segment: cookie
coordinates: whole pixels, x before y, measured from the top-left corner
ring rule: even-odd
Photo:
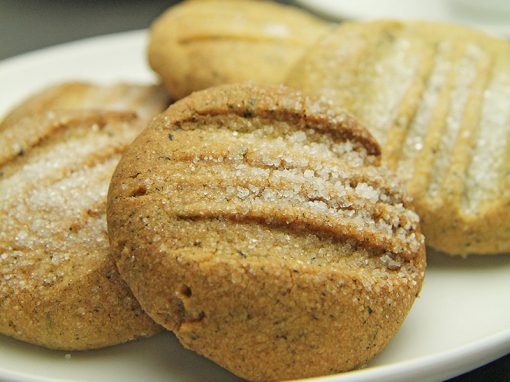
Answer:
[[[203,1],[188,2],[172,7],[155,21],[151,28],[148,52],[149,63],[173,96],[181,98],[194,91],[216,85],[252,80],[264,84],[278,84],[282,83],[289,69],[302,54],[307,47],[329,28],[325,22],[303,11],[291,7],[273,3],[229,0]]]
[[[125,283],[120,277],[110,256],[106,225],[106,193],[111,176],[123,150],[146,125],[150,111],[159,112],[164,104],[149,87],[114,86],[109,88],[85,84],[64,84],[44,91],[23,103],[7,116],[0,126],[0,333],[34,344],[56,349],[79,350],[99,348],[154,334],[161,329],[142,310]],[[100,111],[78,110],[92,105],[96,107],[111,106],[136,106],[143,118],[138,117],[135,111]],[[126,89],[117,101],[108,96],[117,93],[115,89]],[[125,102],[134,92],[144,97],[136,100]],[[74,110],[63,110],[70,106]]]
[[[349,110],[363,121],[382,146],[384,165],[398,173],[413,197],[428,245],[450,254],[486,254],[510,252],[510,215],[506,206],[510,201],[508,191],[508,138],[510,129],[510,42],[459,26],[421,22],[375,21],[363,23],[344,23],[309,50],[289,74],[286,84],[328,101],[331,106]]]
[[[379,166],[380,148],[371,135],[352,117],[345,113],[331,114],[324,105],[282,87],[260,87],[252,85],[226,85],[195,93],[176,103],[154,120],[125,152],[112,178],[108,195],[107,216],[111,249],[120,273],[146,312],[158,323],[175,333],[184,346],[205,356],[243,378],[259,381],[291,379],[342,372],[361,366],[383,349],[398,330],[421,288],[425,265],[425,250],[417,216],[410,207],[408,197],[394,176]]]

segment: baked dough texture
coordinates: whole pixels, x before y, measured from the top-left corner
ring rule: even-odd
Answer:
[[[301,55],[307,47],[329,28],[328,24],[307,13],[291,7],[264,1],[257,2],[230,0],[216,0],[214,1],[188,1],[171,8],[156,20],[151,29],[148,53],[149,64],[158,74],[170,93],[177,98],[181,98],[196,90],[216,85],[252,80],[263,84],[282,84],[290,68]]]
[[[425,265],[424,241],[419,229],[418,217],[409,206],[409,199],[394,176],[379,166],[380,148],[370,134],[352,117],[345,113],[330,113],[325,106],[283,87],[261,87],[247,84],[222,86],[195,93],[173,105],[154,120],[125,152],[113,176],[108,195],[107,218],[111,249],[120,273],[144,309],[155,321],[175,333],[183,345],[211,359],[239,376],[250,380],[263,381],[308,377],[346,371],[363,365],[383,348],[398,330],[421,288]]]
[[[118,273],[110,256],[106,225],[106,193],[111,176],[123,150],[146,125],[147,120],[137,117],[136,110],[161,109],[142,103],[133,111],[101,111],[79,110],[84,105],[85,99],[72,98],[77,86],[94,94],[100,88],[108,93],[114,89],[82,84],[62,84],[45,91],[16,108],[0,126],[0,333],[34,344],[56,349],[77,350],[99,348],[154,334],[160,329],[144,312]],[[131,90],[151,94],[151,88],[134,86]],[[159,97],[148,97],[145,101],[151,103]],[[65,111],[62,102],[75,109]],[[45,108],[58,106],[57,112]],[[125,90],[130,89],[128,85],[121,85]],[[59,97],[49,97],[58,93]]]
[[[331,106],[349,110],[366,124],[383,149],[383,164],[396,172],[405,183],[414,201],[428,245],[447,253],[465,255],[471,253],[486,254],[510,252],[509,178],[510,90],[510,42],[460,26],[423,22],[376,21],[364,23],[345,23],[329,34],[306,53],[290,73],[287,84],[328,100]]]

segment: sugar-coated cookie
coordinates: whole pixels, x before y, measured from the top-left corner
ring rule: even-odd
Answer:
[[[31,343],[57,349],[79,350],[103,347],[154,334],[160,329],[142,310],[125,283],[120,277],[110,256],[106,225],[106,195],[110,178],[123,150],[145,126],[149,117],[163,110],[166,96],[151,86],[115,85],[107,87],[81,83],[66,83],[44,90],[15,108],[0,125],[0,333]],[[124,111],[99,111],[100,108],[124,109]]]
[[[259,87],[251,85],[227,85],[195,93],[173,105],[154,120],[125,152],[113,176],[108,196],[107,219],[112,252],[119,270],[146,312],[157,322],[177,335],[183,345],[209,358],[243,378],[259,381],[290,379],[335,373],[359,367],[383,349],[398,330],[421,288],[425,265],[425,250],[417,216],[410,207],[407,196],[393,175],[378,166],[380,149],[376,141],[354,118],[345,113],[329,113],[325,106],[282,87]]]

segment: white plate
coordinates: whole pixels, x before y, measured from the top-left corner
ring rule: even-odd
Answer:
[[[453,258],[430,253],[426,280],[421,297],[417,301],[401,330],[388,347],[363,370],[339,375],[316,379],[322,381],[408,381],[412,378],[414,382],[440,379],[453,376],[488,362],[510,351],[510,255],[462,259]],[[236,381],[235,377],[209,361],[181,348],[173,334],[165,333],[150,339],[102,350],[85,352],[72,352],[70,359],[65,352],[50,351],[22,343],[0,335],[0,380],[17,381],[109,381],[113,380],[132,381]],[[145,32],[132,32],[96,38],[52,48],[0,62],[0,116],[17,102],[39,88],[58,81],[73,79],[83,79],[103,82],[128,81],[153,82],[155,78],[145,64]]]
[[[417,19],[454,22],[454,23],[470,25],[494,34],[510,36],[510,13],[479,11],[474,10],[464,5],[458,0],[373,0],[294,0],[298,3],[330,18],[347,19],[365,19],[382,18],[405,19]]]

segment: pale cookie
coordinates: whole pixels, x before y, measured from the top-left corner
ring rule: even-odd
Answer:
[[[204,89],[210,86],[251,80],[264,84],[282,84],[290,68],[302,54],[304,50],[328,30],[329,26],[321,20],[303,11],[290,7],[273,3],[230,0],[217,0],[215,1],[191,1],[172,7],[155,21],[151,29],[148,53],[149,62],[173,96],[181,98],[196,90]]]
[[[450,254],[489,253],[510,252],[510,213],[507,207],[510,202],[510,152],[508,148],[510,132],[510,43],[467,28],[452,25],[418,22],[377,21],[364,23],[346,23],[328,35],[307,52],[288,77],[287,84],[321,98],[332,107],[348,110],[361,119],[382,146],[383,164],[396,172],[406,184],[421,219],[423,230],[429,245]]]
[[[354,118],[345,113],[331,114],[323,106],[285,88],[228,85],[198,92],[178,102],[154,120],[124,153],[110,184],[107,209],[108,229],[112,251],[120,272],[145,310],[154,320],[175,333],[183,345],[209,358],[243,378],[260,381],[307,377],[346,371],[363,365],[383,348],[398,330],[421,288],[425,264],[424,240],[419,230],[418,216],[410,209],[408,199],[394,176],[378,166],[380,152],[378,144]]]

